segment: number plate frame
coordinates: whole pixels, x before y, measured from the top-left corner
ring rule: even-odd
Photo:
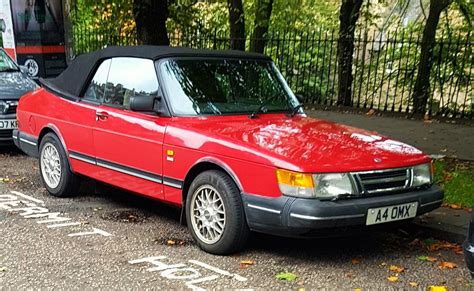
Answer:
[[[17,121],[18,120],[12,119],[0,119],[0,130],[6,130],[17,129],[18,126]]]
[[[402,204],[376,208],[369,208],[367,214],[366,225],[371,225],[384,223],[401,220],[408,219],[416,217],[418,206],[418,202],[411,202]]]

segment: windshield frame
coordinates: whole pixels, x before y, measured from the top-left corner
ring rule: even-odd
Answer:
[[[218,60],[235,60],[254,61],[271,64],[272,69],[272,73],[274,73],[281,86],[283,91],[287,94],[288,100],[288,106],[286,109],[269,111],[265,112],[259,111],[257,115],[264,114],[278,114],[291,113],[292,107],[291,109],[290,104],[294,107],[300,104],[300,103],[292,91],[281,73],[275,65],[273,61],[262,58],[244,57],[246,58],[229,56],[200,56],[196,57],[180,56],[168,57],[156,60],[155,65],[159,82],[160,83],[166,104],[172,116],[179,117],[208,117],[231,116],[249,115],[253,112],[239,112],[216,114],[209,114],[205,113],[195,114],[184,114],[176,113],[173,107],[173,105],[170,99],[170,93],[168,84],[166,83],[163,75],[165,74],[163,65],[170,60],[191,60],[195,61]],[[297,114],[304,114],[304,113],[301,107],[297,112]]]
[[[12,69],[15,69],[16,71],[20,71],[19,67],[16,63],[7,53],[3,48],[0,48],[0,54],[2,54],[8,61],[6,62],[13,66]],[[0,74],[2,72],[4,72],[0,70]]]

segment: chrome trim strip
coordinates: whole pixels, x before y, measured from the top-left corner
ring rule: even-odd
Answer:
[[[430,206],[428,205],[436,204],[442,202],[443,202],[442,198],[441,200],[433,201],[428,203],[422,204],[421,203],[420,207]]]
[[[365,185],[368,185],[380,183],[399,182],[404,181],[406,184],[407,179],[407,175],[403,176],[401,176],[385,178],[375,179],[364,180],[360,181]]]
[[[94,160],[90,160],[86,158],[82,157],[79,156],[73,153],[70,153],[69,156],[70,158],[78,160],[84,162],[95,165],[97,165],[95,161]]]
[[[14,139],[18,139],[18,137],[14,135],[11,137]]]
[[[37,143],[27,140],[23,138],[20,138],[20,142],[21,141],[34,146],[37,146]]]
[[[147,180],[159,183],[162,183],[162,180],[160,179],[150,177],[137,173],[127,170],[107,164],[103,163],[104,162],[97,161],[97,165],[105,168],[109,169],[126,174],[130,175]]]
[[[180,189],[182,188],[182,186],[178,184],[177,184],[164,180],[163,183],[165,185]]]
[[[281,214],[281,211],[279,210],[272,209],[248,203],[247,202],[247,206],[250,208],[251,208],[272,213],[279,214]]]
[[[414,166],[409,166],[407,167],[395,168],[391,168],[379,170],[362,171],[354,172],[350,172],[353,174],[366,174],[381,173],[389,171],[397,171],[406,170]]]
[[[357,218],[366,216],[364,215],[366,214],[348,215],[336,216],[320,217],[304,215],[292,213],[290,213],[290,216],[293,217],[306,220],[323,220],[340,219]]]

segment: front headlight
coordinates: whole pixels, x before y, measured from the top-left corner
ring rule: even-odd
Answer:
[[[314,174],[301,173],[278,169],[277,172],[277,177],[280,190],[284,195],[305,198],[331,198],[338,195],[347,194],[353,194],[354,192],[352,183],[348,173]]]
[[[413,182],[412,186],[414,187],[418,187],[424,185],[428,185],[432,183],[433,179],[433,171],[431,163],[427,163],[429,164],[424,164],[416,166],[413,167]]]
[[[315,191],[316,197],[323,198],[330,198],[338,195],[349,194],[354,194],[353,186],[350,178],[349,174],[345,173],[334,173],[330,174],[317,174],[313,175],[315,186],[316,184]]]

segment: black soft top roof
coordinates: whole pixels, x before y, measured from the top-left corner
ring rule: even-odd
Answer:
[[[66,69],[56,78],[47,80],[41,79],[40,82],[47,88],[59,93],[65,97],[73,98],[80,95],[82,90],[99,64],[105,59],[116,57],[136,57],[156,60],[161,58],[186,56],[191,57],[212,57],[257,59],[270,60],[270,58],[261,54],[230,50],[225,51],[219,50],[207,50],[186,48],[162,46],[112,46],[89,53],[80,55],[73,60]]]

